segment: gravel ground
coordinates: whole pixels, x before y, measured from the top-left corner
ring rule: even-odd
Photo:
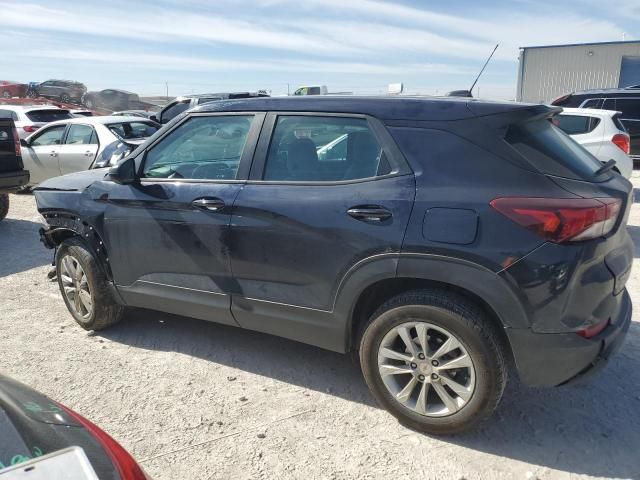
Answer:
[[[136,312],[125,322],[103,333],[88,334],[76,326],[66,309],[55,284],[46,279],[52,254],[38,243],[38,222],[34,199],[29,195],[12,195],[9,217],[0,223],[0,369],[4,373],[34,387],[87,416],[115,437],[135,456],[154,479],[285,479],[289,478],[340,479],[401,478],[454,479],[500,478],[511,479],[640,478],[640,321],[637,313],[623,348],[604,372],[585,385],[552,389],[531,389],[511,382],[495,415],[472,433],[445,439],[431,438],[406,429],[373,403],[359,372],[348,357],[271,336],[195,320],[149,312]],[[640,257],[640,205],[634,205],[629,228],[637,244],[635,263]],[[637,264],[628,285],[635,303],[640,301],[640,268]],[[633,180],[640,189],[640,173]]]

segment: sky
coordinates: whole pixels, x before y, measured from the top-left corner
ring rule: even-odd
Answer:
[[[327,85],[330,92],[385,93],[390,83],[403,82],[406,93],[443,94],[451,90],[468,88],[496,43],[501,45],[478,85],[482,97],[508,99],[515,97],[519,46],[628,40],[640,39],[640,0],[616,0],[615,5],[601,0],[448,0],[444,1],[326,0],[0,0],[0,78],[25,82],[59,78],[82,81],[91,90],[117,87],[145,95],[181,94],[265,89],[278,96],[303,85]]]

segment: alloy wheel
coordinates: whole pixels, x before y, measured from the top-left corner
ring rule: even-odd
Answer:
[[[70,306],[76,314],[83,318],[88,319],[91,315],[93,311],[93,301],[91,292],[86,274],[77,259],[70,255],[66,255],[61,259],[60,266],[60,277],[64,293]]]
[[[381,379],[389,392],[401,405],[421,415],[429,417],[441,417],[451,415],[462,409],[472,398],[476,385],[476,378],[474,364],[466,348],[452,333],[441,327],[427,322],[406,322],[395,327],[387,333],[381,342],[378,351],[378,368]]]

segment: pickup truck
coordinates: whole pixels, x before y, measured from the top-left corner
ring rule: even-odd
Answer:
[[[9,198],[8,193],[18,190],[28,184],[29,178],[29,172],[24,168],[21,156],[20,140],[12,118],[0,117],[0,220],[4,219],[8,213],[9,205]]]

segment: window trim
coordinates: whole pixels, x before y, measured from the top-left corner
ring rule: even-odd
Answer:
[[[279,185],[295,185],[326,186],[352,184],[376,181],[383,179],[412,174],[413,172],[400,150],[382,123],[376,118],[363,114],[316,112],[301,112],[276,111],[268,113],[256,148],[247,183],[252,184]],[[277,122],[279,116],[324,117],[351,118],[364,119],[380,146],[391,166],[392,170],[389,174],[378,176],[355,179],[327,181],[302,181],[280,180],[264,180],[263,176],[270,147]]]
[[[246,183],[259,135],[263,125],[265,116],[265,112],[254,112],[252,111],[240,112],[196,112],[187,114],[173,125],[171,129],[160,129],[165,131],[151,143],[135,158],[136,170],[139,179],[142,184],[167,183],[194,183],[231,184]],[[165,138],[184,123],[195,117],[220,117],[223,116],[254,116],[253,121],[250,127],[241,157],[235,179],[208,179],[152,178],[142,176],[148,152],[157,145]]]

